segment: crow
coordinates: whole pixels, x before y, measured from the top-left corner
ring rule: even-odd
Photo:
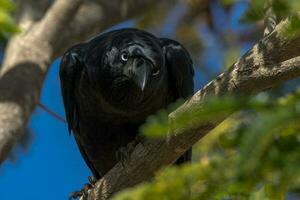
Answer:
[[[157,37],[152,34],[142,30],[131,28],[126,28],[103,33],[86,42],[80,43],[72,47],[64,53],[60,66],[61,89],[69,132],[73,134],[83,158],[97,180],[106,174],[120,159],[120,150],[139,137],[139,127],[145,122],[147,117],[161,109],[165,108],[171,103],[181,98],[185,99],[193,94],[193,77],[194,73],[192,61],[188,52],[180,43],[170,39]],[[190,149],[175,162],[179,164],[191,160],[191,150]]]

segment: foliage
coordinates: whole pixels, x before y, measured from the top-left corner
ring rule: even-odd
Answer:
[[[251,23],[260,21],[264,19],[267,9],[271,8],[273,12],[276,16],[278,21],[285,18],[290,17],[291,19],[291,23],[289,23],[287,28],[288,30],[288,34],[299,34],[300,23],[299,16],[300,4],[299,0],[251,0],[249,4],[249,7],[242,18],[241,21],[247,23]],[[228,4],[232,4],[238,1],[239,0],[222,0],[223,4],[228,5]]]
[[[169,167],[160,171],[152,183],[146,183],[135,188],[126,190],[115,197],[115,200],[162,199],[268,199],[283,199],[287,192],[300,188],[300,142],[299,138],[300,126],[300,90],[294,93],[274,101],[269,99],[266,94],[261,94],[254,98],[241,98],[225,97],[208,101],[203,105],[203,116],[198,112],[192,113],[196,116],[207,120],[219,117],[220,113],[227,113],[239,110],[243,108],[245,111],[237,112],[231,117],[226,120],[197,144],[194,149],[195,155],[193,164],[189,164],[181,167]],[[157,128],[158,121],[154,124]],[[152,127],[153,123],[147,126]],[[185,126],[188,124],[184,121]]]
[[[14,10],[15,6],[11,0],[0,0],[0,38],[5,40],[6,39],[13,33],[15,33],[19,31],[19,30],[12,17],[11,16],[12,11]]]

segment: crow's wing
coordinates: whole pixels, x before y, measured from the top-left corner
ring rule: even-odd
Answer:
[[[193,79],[194,73],[192,60],[188,52],[181,44],[176,41],[169,39],[165,38],[161,38],[160,40],[163,51],[165,55],[166,63],[167,68],[169,77],[169,84],[171,91],[174,96],[174,100],[182,98],[185,99],[189,97],[193,94],[194,86]],[[182,155],[176,162],[176,164],[180,164],[191,160],[192,149],[190,149]]]
[[[76,142],[83,157],[88,166],[91,170],[97,180],[100,176],[90,160],[83,146],[80,141],[79,122],[78,109],[75,96],[75,92],[81,73],[83,66],[82,62],[80,61],[80,57],[76,49],[80,48],[77,46],[66,52],[62,58],[60,66],[60,72],[59,72],[61,84],[61,89],[65,110],[69,133],[73,132]]]
[[[193,79],[194,74],[193,65],[192,61],[187,51],[181,44],[176,41],[165,38],[160,39],[164,54],[165,54],[166,64],[169,76],[170,85],[176,98],[185,98],[190,97],[193,93],[194,86]]]
[[[67,119],[69,134],[72,131],[76,130],[78,126],[78,117],[76,101],[75,96],[75,90],[78,79],[79,80],[82,67],[79,60],[78,55],[76,52],[66,52],[62,58],[60,65],[60,72],[59,72],[61,84],[61,90],[65,109],[66,119]]]
[[[101,178],[102,176],[96,169],[93,164],[90,160],[87,153],[86,152],[84,147],[81,143],[79,137],[80,136],[76,133],[74,134],[75,140],[76,142],[81,154],[82,154],[83,157],[87,165],[92,172],[94,176],[97,180]]]

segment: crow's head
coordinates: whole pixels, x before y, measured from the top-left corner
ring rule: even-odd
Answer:
[[[164,82],[167,78],[167,74],[165,66],[165,59],[161,47],[157,38],[150,34],[142,31],[136,31],[136,29],[124,29],[120,31],[105,33],[102,37],[89,41],[90,45],[86,60],[89,79],[97,85],[95,89],[101,91],[101,95],[112,103],[116,103],[119,105],[123,103],[128,104],[129,100],[132,105],[140,103],[150,99],[154,95],[158,93],[160,89],[164,88]]]
[[[69,49],[63,56],[60,67],[60,75],[65,106],[69,114],[68,118],[72,121],[77,121],[72,118],[76,106],[87,111],[81,111],[87,113],[96,113],[101,112],[105,116],[117,117],[135,120],[136,119],[145,119],[145,117],[164,107],[169,103],[178,98],[187,98],[193,93],[193,73],[192,62],[186,49],[179,43],[173,40],[166,38],[158,38],[151,34],[141,30],[135,29],[120,29],[102,34],[86,42],[78,44]]]
[[[150,86],[150,82],[157,79],[161,75],[160,71],[163,65],[163,60],[161,56],[157,53],[160,49],[154,47],[146,44],[141,40],[140,41],[136,39],[128,43],[121,41],[114,46],[111,47],[106,53],[104,61],[105,65],[106,72],[111,73],[114,78],[113,83],[117,83],[121,80],[126,80],[133,83],[136,86],[130,89],[136,89],[143,93],[147,86]],[[119,84],[115,85],[112,86],[116,86]]]

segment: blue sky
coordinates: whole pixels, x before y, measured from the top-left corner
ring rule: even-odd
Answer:
[[[33,138],[28,150],[19,152],[15,162],[6,161],[0,169],[0,199],[8,199],[12,200],[27,199],[33,200],[38,199],[50,200],[57,199],[67,199],[68,194],[72,191],[79,189],[87,182],[87,177],[90,173],[83,160],[79,152],[72,136],[68,135],[66,124],[54,118],[39,108],[37,108],[34,113],[30,122],[29,127],[33,133]],[[60,60],[58,58],[51,66],[42,91],[41,102],[59,115],[64,116],[64,111],[60,91],[58,72],[59,64]],[[217,73],[222,68],[222,61],[224,54],[224,47],[220,46],[217,39],[212,34],[207,27],[199,26],[199,33],[205,36],[206,40],[204,44],[206,48],[202,54],[200,64],[207,65],[212,71]],[[250,27],[238,23],[238,18],[245,9],[245,4],[240,4],[235,7],[229,18],[227,18],[220,7],[216,4],[214,7],[214,16],[217,25],[226,31],[226,27],[239,32]],[[167,36],[171,37],[179,17],[187,9],[182,5],[175,7],[165,22],[165,24],[159,36]],[[196,70],[195,80],[196,88],[199,88],[209,80],[198,70]],[[114,27],[115,28],[134,25],[134,21],[131,20]],[[242,51],[244,51],[252,44],[244,44]],[[218,19],[224,19],[219,21]]]

